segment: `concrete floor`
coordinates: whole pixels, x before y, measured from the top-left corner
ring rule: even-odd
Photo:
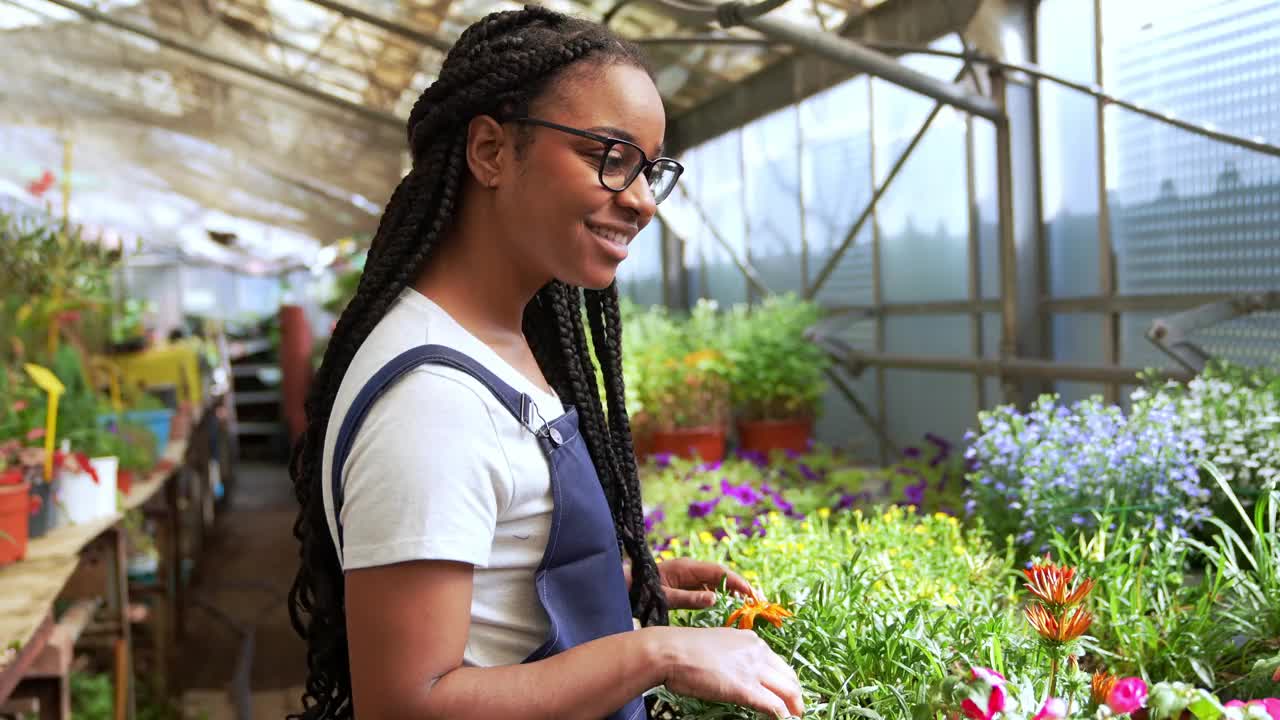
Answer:
[[[187,640],[183,644],[177,680],[185,692],[184,703],[192,717],[232,717],[218,701],[230,688],[246,633],[252,633],[253,647],[249,677],[255,705],[271,705],[274,710],[253,713],[255,717],[283,718],[283,708],[295,709],[305,677],[305,646],[292,630],[287,613],[287,594],[298,564],[297,544],[291,533],[297,507],[287,469],[281,465],[242,462],[237,469],[237,489],[206,542],[198,576],[188,593]]]

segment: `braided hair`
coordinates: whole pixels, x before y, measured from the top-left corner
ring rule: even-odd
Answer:
[[[413,166],[391,196],[374,237],[357,292],[339,318],[306,402],[307,426],[292,455],[290,470],[300,508],[293,531],[300,544],[300,567],[288,596],[292,625],[307,643],[307,677],[300,719],[351,718],[353,714],[342,569],[328,530],[322,498],[322,453],[330,415],[341,381],[359,347],[403,290],[419,275],[457,212],[466,164],[467,127],[473,116],[521,114],[569,68],[625,64],[649,70],[640,51],[597,24],[565,16],[537,6],[490,14],[465,30],[443,62],[438,78],[413,105],[407,124]],[[602,290],[582,290],[554,280],[540,290],[524,312],[523,329],[544,376],[562,398],[579,408],[581,429],[611,510],[620,548],[631,560],[633,575],[630,598],[633,612],[644,626],[667,623],[667,610],[656,567],[646,542],[637,469],[625,405],[621,365],[622,333],[616,284]],[[602,405],[588,343],[594,348],[604,379],[605,401]]]

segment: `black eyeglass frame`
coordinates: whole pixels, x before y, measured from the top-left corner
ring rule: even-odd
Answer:
[[[655,195],[655,204],[661,203],[670,193],[683,174],[684,166],[673,158],[662,156],[650,160],[644,150],[634,143],[624,139],[607,136],[531,117],[519,117],[509,121],[513,122],[541,126],[602,143],[604,146],[598,171],[598,180],[603,187],[615,193],[625,191],[642,174],[646,174],[661,161],[674,166],[675,177],[671,181],[670,187],[661,198]],[[604,170],[610,151],[617,145],[626,145],[632,147],[640,154],[642,161],[631,174],[620,189],[611,188],[604,180]]]

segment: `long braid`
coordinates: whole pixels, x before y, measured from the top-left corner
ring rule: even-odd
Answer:
[[[447,231],[462,198],[467,123],[476,116],[525,112],[565,68],[588,57],[646,67],[640,52],[596,24],[575,20],[539,6],[491,14],[466,29],[445,58],[437,80],[421,94],[411,111],[406,129],[414,167],[392,193],[377,229],[356,294],[339,317],[305,404],[308,424],[291,457],[290,468],[300,509],[293,530],[300,543],[300,567],[289,595],[290,622],[307,643],[307,677],[301,713],[290,717],[310,720],[353,717],[345,615],[344,580],[338,555],[329,534],[322,490],[323,449],[331,412],[344,376],[357,351],[406,286],[418,275]],[[609,499],[620,543],[638,568],[632,600],[644,625],[665,622],[665,608],[655,612],[661,601],[661,588],[634,518],[642,513],[625,421],[613,418],[621,404],[610,397],[608,423],[595,390],[594,371],[586,352],[578,291],[555,282],[540,291],[525,313],[525,333],[543,372],[560,394],[584,409],[583,433]],[[605,362],[605,379],[621,377],[614,358]]]
[[[652,590],[660,585],[657,567],[647,542],[639,478],[629,420],[625,405],[625,389],[622,361],[623,348],[621,315],[616,283],[602,291],[586,290],[585,296],[593,343],[603,376],[608,410],[608,428],[620,468],[619,484],[625,499],[622,516],[614,520],[628,531],[624,534],[627,553],[632,560],[633,576],[631,599],[634,612],[644,625],[667,624],[667,609],[664,594]]]

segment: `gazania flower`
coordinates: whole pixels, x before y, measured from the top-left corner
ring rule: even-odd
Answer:
[[[1096,582],[1085,577],[1075,584],[1075,569],[1067,566],[1061,566],[1048,562],[1042,565],[1035,565],[1025,570],[1027,590],[1051,609],[1058,612],[1078,604],[1090,593]]]
[[[784,618],[793,617],[792,613],[780,605],[772,602],[750,598],[740,607],[730,615],[726,622],[726,626],[732,626],[736,624],[739,629],[753,629],[757,617],[771,623],[776,627],[781,627]]]
[[[1091,682],[1091,699],[1094,704],[1100,706],[1106,704],[1108,698],[1118,682],[1118,678],[1103,671],[1096,671],[1092,677]]]
[[[1092,615],[1082,608],[1076,608],[1069,613],[1060,621],[1046,610],[1042,605],[1034,604],[1028,606],[1025,610],[1025,614],[1029,622],[1044,639],[1057,643],[1065,643],[1076,639],[1083,635],[1091,624],[1093,619]]]

